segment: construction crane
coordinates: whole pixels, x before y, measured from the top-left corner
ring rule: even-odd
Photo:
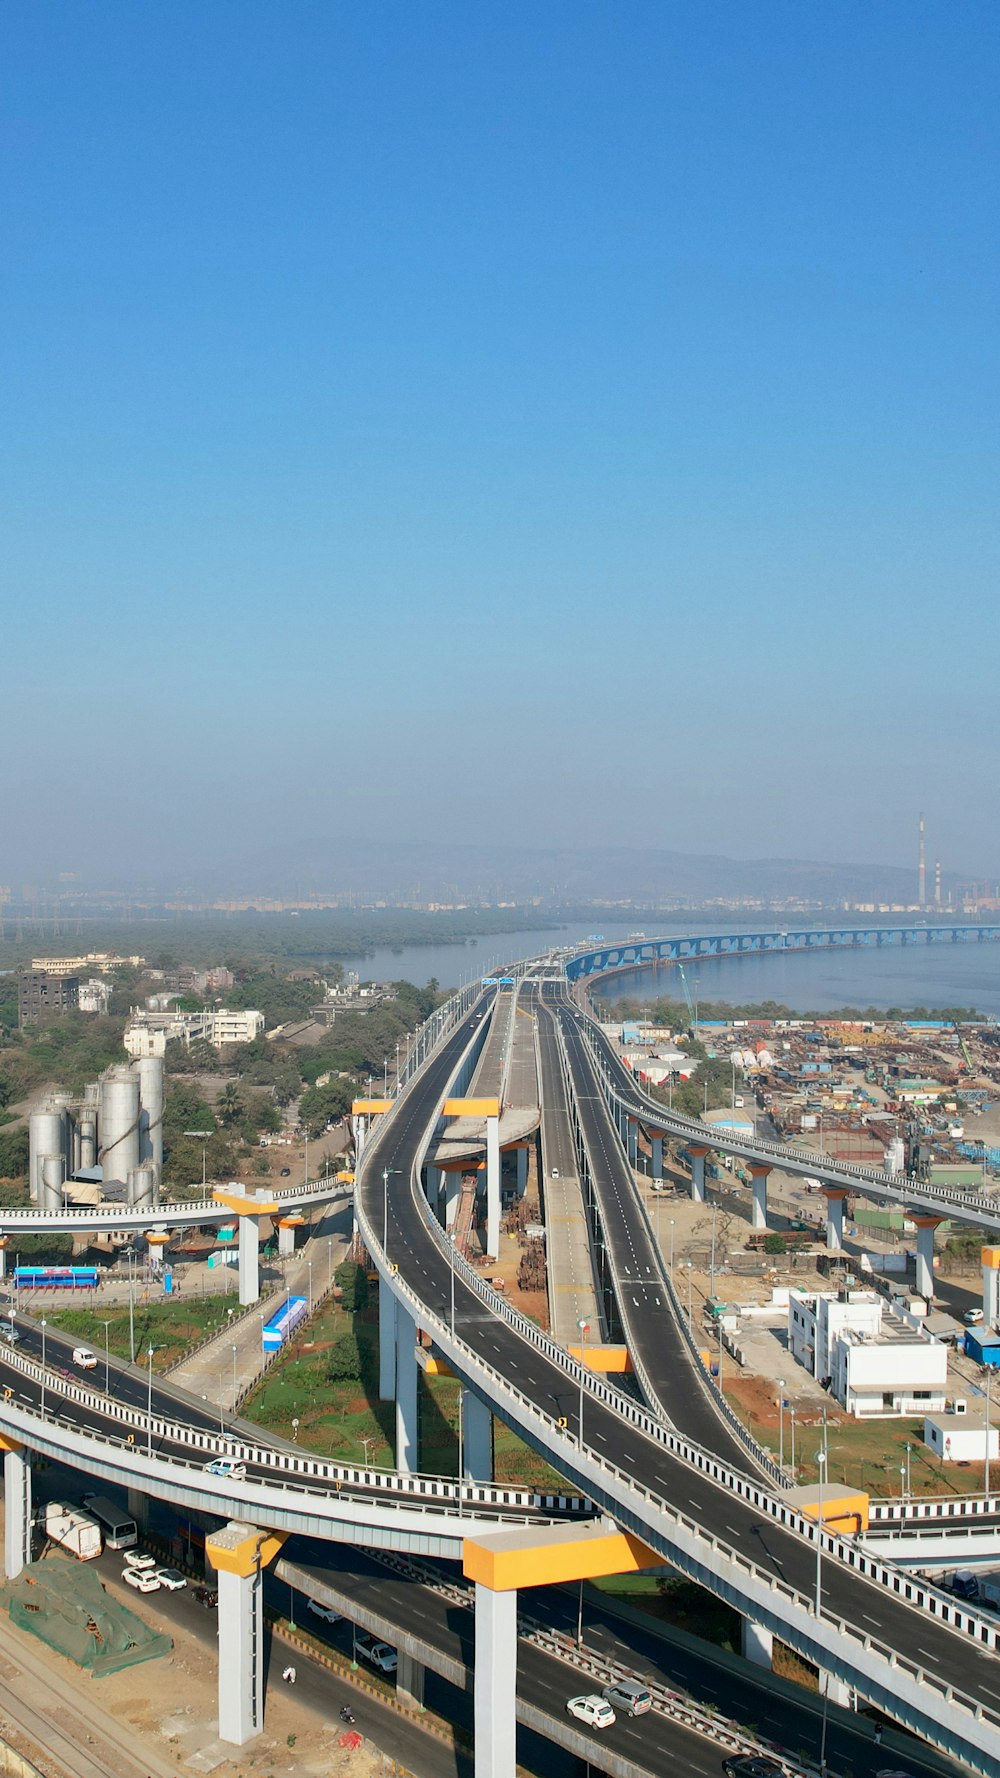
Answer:
[[[691,1021],[692,1034],[697,1040],[697,1012],[690,993],[683,965],[678,961],[678,969],[684,992],[685,998]]]

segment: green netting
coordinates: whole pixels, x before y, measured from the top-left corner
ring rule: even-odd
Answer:
[[[33,1566],[3,1588],[12,1621],[98,1677],[168,1653],[173,1646],[171,1637],[153,1631],[138,1616],[107,1594],[98,1575],[90,1566],[67,1557],[53,1556]]]

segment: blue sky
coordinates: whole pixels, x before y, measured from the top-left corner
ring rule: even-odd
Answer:
[[[6,763],[0,782],[0,880],[53,868],[139,875],[317,833],[582,844],[660,843],[680,850],[909,861],[918,806],[947,866],[1000,873],[997,827],[997,77],[1000,19],[995,3],[771,4],[421,4],[62,4],[7,0],[0,71],[2,496]]]

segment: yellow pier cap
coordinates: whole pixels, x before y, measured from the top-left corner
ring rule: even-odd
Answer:
[[[805,1518],[818,1521],[822,1512],[822,1525],[829,1531],[851,1535],[866,1531],[869,1527],[870,1498],[867,1493],[827,1485],[822,1488],[822,1503],[820,1503],[820,1488],[818,1484],[807,1484],[785,1491],[781,1496],[782,1501],[798,1510]]]
[[[278,1226],[284,1228],[295,1228],[304,1225],[305,1218],[299,1213],[294,1213],[280,1216],[278,1220]]]
[[[662,1557],[633,1536],[605,1523],[528,1527],[489,1533],[463,1542],[463,1570],[466,1577],[494,1591],[510,1591],[524,1587],[577,1581],[662,1566]]]
[[[633,1365],[627,1346],[597,1345],[588,1347],[572,1346],[566,1348],[571,1356],[584,1363],[585,1367],[602,1374],[632,1373]]]
[[[352,1101],[352,1115],[356,1116],[363,1115],[378,1115],[386,1112],[391,1108],[392,1100],[385,1098],[365,1098]]]
[[[268,1532],[243,1523],[232,1522],[205,1538],[205,1549],[213,1568],[218,1571],[233,1573],[245,1578],[259,1568],[263,1569],[278,1555],[288,1534],[282,1531]]]
[[[1000,1247],[982,1247],[981,1252],[981,1265],[989,1269],[1000,1269]]]
[[[238,1189],[228,1189],[216,1187],[212,1193],[215,1200],[237,1215],[250,1216],[277,1215],[282,1207],[276,1199],[266,1197],[254,1198]]]
[[[499,1098],[474,1098],[452,1097],[445,1100],[442,1110],[442,1116],[449,1118],[458,1118],[465,1117],[480,1118],[499,1117]]]
[[[16,1452],[22,1450],[23,1446],[22,1442],[18,1440],[8,1433],[0,1433],[0,1452]],[[12,1391],[7,1391],[7,1393],[12,1393]]]
[[[155,1232],[147,1232],[145,1236],[148,1245],[153,1246],[163,1246],[169,1243],[170,1235],[167,1231],[157,1231]]]

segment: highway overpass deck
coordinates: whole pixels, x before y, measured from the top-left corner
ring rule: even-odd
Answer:
[[[554,1338],[567,1347],[580,1344],[580,1321],[589,1323],[594,1341],[606,1336],[605,1319],[595,1277],[589,1229],[562,1071],[561,1053],[554,1021],[543,1013],[538,1022],[538,1054],[541,1078],[541,1146],[543,1174],[542,1197],[546,1235],[547,1284],[550,1326]]]

